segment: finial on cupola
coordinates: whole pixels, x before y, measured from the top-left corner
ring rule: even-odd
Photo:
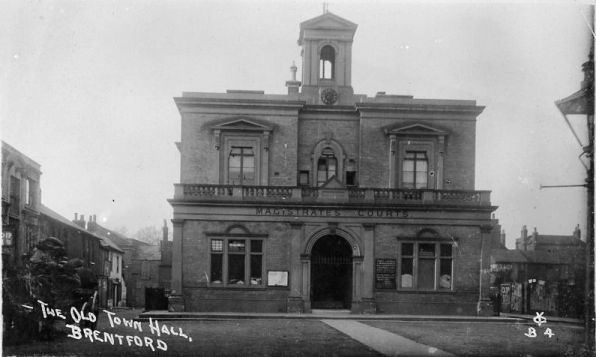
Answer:
[[[292,75],[292,81],[296,81],[297,66],[295,64],[295,60],[294,62],[293,60],[292,65],[290,68]]]

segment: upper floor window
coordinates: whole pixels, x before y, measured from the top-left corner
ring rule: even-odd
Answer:
[[[26,179],[25,184],[25,204],[28,205],[34,205],[35,189],[35,183],[34,181],[30,179]]]
[[[317,186],[321,186],[331,178],[337,174],[337,159],[334,152],[331,148],[325,148],[318,159],[317,164]]]
[[[10,176],[10,198],[11,208],[13,208],[16,210],[20,209],[19,208],[20,200],[20,189],[21,191],[20,179],[14,176]]]
[[[254,149],[251,147],[232,147],[228,159],[228,184],[245,185],[255,185],[255,158]]]
[[[405,157],[403,158],[402,165],[402,184],[404,188],[409,188],[420,189],[427,188],[428,184],[428,158],[425,151],[406,151]]]
[[[335,51],[332,46],[327,45],[321,49],[320,62],[320,78],[325,79],[333,79],[334,77],[335,53]]]

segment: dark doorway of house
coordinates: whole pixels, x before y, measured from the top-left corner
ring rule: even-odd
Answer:
[[[331,235],[320,238],[313,247],[311,253],[311,307],[317,309],[349,309],[351,304],[352,276],[352,250],[350,244],[343,238],[335,235]]]
[[[152,310],[168,310],[168,299],[165,294],[165,290],[162,288],[153,288],[145,287],[145,310],[149,311]]]

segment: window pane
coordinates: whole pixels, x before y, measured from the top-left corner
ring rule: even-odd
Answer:
[[[435,259],[420,259],[418,263],[418,289],[435,289]]]
[[[402,255],[405,256],[412,256],[413,254],[413,243],[402,243]]]
[[[325,170],[319,170],[317,176],[317,181],[318,185],[320,185],[324,184],[327,180],[327,171]]]
[[[426,175],[425,173],[421,175],[417,174],[417,176],[423,176],[421,177],[417,177],[416,179],[416,183],[415,185],[417,189],[422,189],[427,188],[427,180]]]
[[[229,253],[240,252],[245,252],[245,241],[243,240],[230,240],[229,242],[228,251]]]
[[[452,268],[452,259],[440,259],[440,281],[439,288],[442,289],[451,289],[452,280],[451,276]]]
[[[255,163],[254,156],[250,156],[246,157],[245,155],[243,163],[243,167],[245,170],[250,169],[250,170],[254,170]]]
[[[241,180],[241,173],[239,168],[230,168],[229,173],[229,178],[228,182],[231,184],[240,184]]]
[[[222,281],[222,275],[223,255],[221,254],[211,254],[211,282],[214,283],[221,283]]]
[[[413,172],[403,172],[403,180],[402,178],[403,183],[406,188],[413,188],[414,180],[414,176]]]
[[[262,255],[256,255],[252,254],[250,258],[250,285],[261,285],[262,283]]]
[[[240,254],[229,254],[228,257],[228,283],[233,284],[244,285],[245,269],[245,256]]]
[[[401,261],[401,269],[400,286],[404,288],[409,288],[413,287],[413,259],[411,258],[403,258]]]
[[[240,154],[236,154],[230,153],[229,160],[229,167],[232,168],[232,167],[235,168],[239,169],[241,166],[241,158]]]
[[[429,257],[434,257],[435,255],[435,244],[419,244],[419,256],[420,258]]]
[[[402,166],[404,172],[408,171],[410,172],[414,170],[414,161],[408,160],[404,160]]]
[[[261,253],[262,251],[262,241],[260,240],[251,240],[250,243],[250,251],[253,253]]]
[[[428,166],[427,161],[423,161],[419,160],[416,164],[416,171],[419,172],[427,172]]]
[[[222,252],[223,250],[223,241],[218,239],[215,239],[211,241],[211,251],[214,252]]]
[[[321,171],[326,171],[327,167],[327,160],[324,158],[319,158],[318,163],[318,170]]]
[[[452,256],[452,245],[450,244],[441,244],[440,247],[440,255],[443,256]]]

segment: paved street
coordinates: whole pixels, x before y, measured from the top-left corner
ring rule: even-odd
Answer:
[[[421,321],[373,321],[298,319],[245,319],[165,321],[157,326],[161,336],[152,333],[147,321],[128,325],[122,320],[137,316],[140,311],[118,310],[112,317],[113,328],[106,313],[101,312],[96,336],[80,334],[80,339],[67,338],[66,334],[78,335],[71,329],[65,328],[64,337],[50,342],[39,342],[6,348],[3,355],[110,356],[154,355],[161,356],[412,356],[566,356],[574,356],[573,346],[581,342],[584,333],[580,327],[562,324],[548,324],[539,328],[532,323]],[[537,336],[533,338],[524,335],[532,325],[537,328]],[[546,327],[550,327],[554,335],[550,338],[543,334]],[[114,346],[109,341],[110,335],[114,341]],[[164,345],[167,345],[167,351],[163,351]]]

